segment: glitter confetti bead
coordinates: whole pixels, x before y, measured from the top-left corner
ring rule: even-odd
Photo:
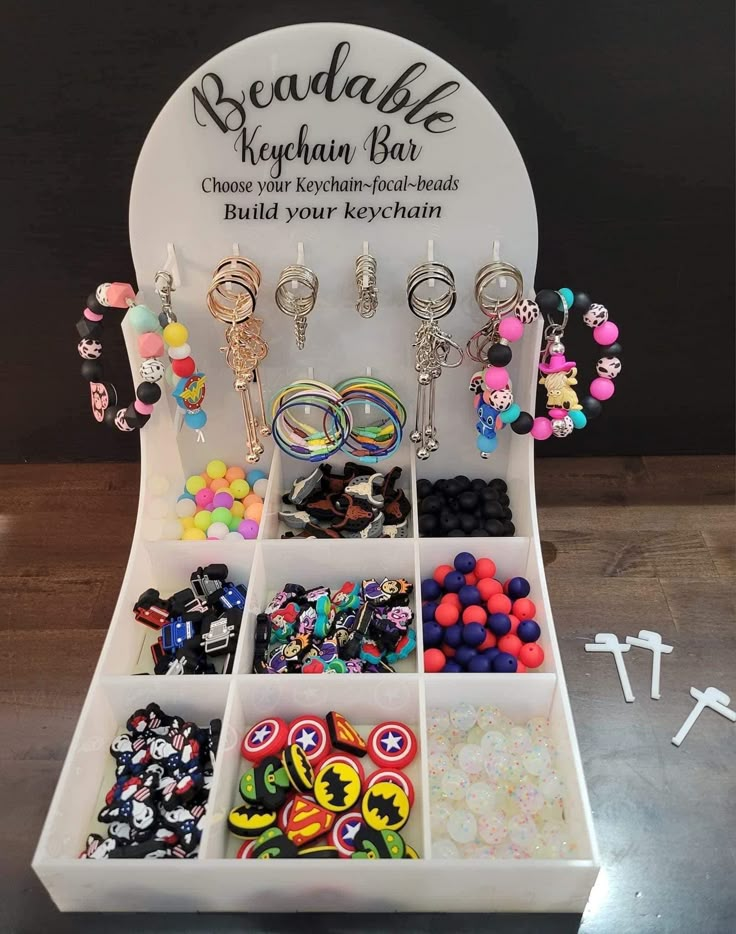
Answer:
[[[453,726],[458,730],[465,732],[469,731],[476,723],[477,715],[476,709],[469,703],[462,702],[455,705],[450,712],[450,719]]]
[[[457,760],[459,768],[467,774],[472,775],[478,774],[482,772],[484,767],[484,755],[480,746],[469,744],[465,744],[460,748]]]
[[[430,735],[441,734],[446,734],[449,729],[450,723],[450,719],[449,714],[445,710],[433,708],[427,711],[427,728]]]
[[[445,838],[432,841],[432,859],[458,859],[460,856],[460,852],[457,846],[452,840]]]
[[[484,842],[492,846],[497,846],[507,837],[506,821],[505,817],[499,812],[490,812],[479,817],[477,821],[477,828],[480,839]]]
[[[442,777],[441,785],[443,794],[448,798],[454,800],[460,800],[464,798],[470,783],[468,776],[463,772],[458,769],[449,769]]]
[[[492,810],[496,801],[496,794],[491,786],[484,782],[475,782],[469,786],[466,795],[466,803],[469,810],[477,815],[481,815]]]
[[[449,756],[441,752],[433,752],[429,754],[428,762],[428,766],[430,778],[440,778],[452,768],[453,763]]]
[[[470,810],[458,809],[452,813],[448,819],[447,826],[447,830],[448,834],[453,841],[459,844],[466,844],[475,840],[477,832],[477,823],[475,815]]]

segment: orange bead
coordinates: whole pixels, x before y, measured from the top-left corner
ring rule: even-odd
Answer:
[[[210,487],[209,486],[212,478],[210,478],[206,471],[205,471],[200,474],[200,475],[205,482],[206,486]]]
[[[520,621],[515,615],[511,614],[507,614],[509,619],[511,622],[511,626],[510,633],[516,634]]]
[[[467,624],[475,622],[485,625],[487,618],[487,614],[484,608],[476,605],[467,606],[463,611],[462,616],[463,623]]]
[[[226,490],[229,486],[229,482],[223,477],[221,478],[211,479],[209,485],[211,490],[215,492],[222,490]]]
[[[544,663],[544,650],[536,643],[528,643],[523,645],[519,653],[519,660],[528,668],[538,668]]]
[[[225,478],[228,482],[228,484],[237,479],[245,479],[245,471],[240,467],[234,466],[228,468],[225,474]]]
[[[244,506],[246,507],[246,513],[249,506],[256,504],[263,504],[263,501],[261,497],[254,493],[249,493],[242,501]]]
[[[435,621],[444,627],[448,627],[457,623],[460,615],[459,609],[448,602],[438,604],[435,613]]]
[[[509,653],[510,654],[517,658],[523,645],[518,636],[510,632],[499,639],[497,645],[500,651]]]
[[[455,593],[448,593],[443,596],[440,601],[440,605],[449,604],[453,606],[460,612],[462,609],[462,605],[458,595]]]
[[[433,579],[441,586],[443,585],[445,576],[449,573],[455,569],[449,565],[439,565],[435,570],[433,574]]]
[[[260,523],[263,511],[263,503],[252,503],[245,508],[245,518]]]

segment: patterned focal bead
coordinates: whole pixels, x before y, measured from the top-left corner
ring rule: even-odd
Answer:
[[[593,328],[599,326],[608,320],[608,310],[604,305],[597,303],[593,303],[588,310],[583,316],[583,321],[588,327]]]
[[[504,389],[496,390],[490,393],[490,404],[499,412],[507,410],[513,403],[513,394],[510,388],[506,388]]]
[[[122,408],[117,411],[115,419],[115,425],[121,432],[129,432],[134,430],[134,428],[130,426],[126,420],[126,408]]]
[[[599,376],[611,379],[615,379],[621,371],[621,362],[619,358],[614,356],[610,357],[606,356],[599,359],[596,365],[596,371]]]
[[[539,316],[539,307],[533,300],[527,299],[523,299],[516,307],[514,311],[516,318],[526,325],[534,322]]]
[[[164,365],[156,358],[144,359],[139,368],[139,374],[142,379],[147,382],[159,382],[163,377],[165,373]]]
[[[85,338],[78,343],[78,355],[84,359],[90,360],[99,358],[101,356],[103,347],[101,342],[97,340]]]
[[[554,419],[551,422],[553,435],[558,438],[563,438],[568,436],[574,431],[574,426],[571,418],[567,414],[564,418]]]

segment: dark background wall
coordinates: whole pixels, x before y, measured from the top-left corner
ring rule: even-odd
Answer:
[[[1,351],[4,387],[0,459],[8,462],[137,458],[137,439],[96,425],[88,414],[86,385],[80,380],[74,325],[90,287],[101,280],[133,278],[127,235],[127,197],[139,148],[160,107],[193,69],[224,47],[264,29],[306,20],[351,21],[389,30],[422,44],[454,64],[489,97],[518,142],[535,189],[540,223],[540,258],[536,287],[581,286],[609,306],[622,331],[624,370],[604,418],[567,441],[539,446],[543,454],[616,454],[732,451],[734,445],[733,0],[547,0],[352,0],[187,2],[180,0],[5,2],[0,13],[1,176],[0,295],[5,333]],[[124,368],[122,340],[106,334],[106,358]],[[592,342],[583,327],[572,349]]]

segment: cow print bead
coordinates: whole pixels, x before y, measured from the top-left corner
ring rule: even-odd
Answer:
[[[621,362],[618,357],[612,356],[606,356],[600,358],[597,362],[596,367],[596,371],[599,376],[611,379],[615,379],[621,371]]]
[[[558,438],[563,438],[568,436],[573,432],[574,428],[573,422],[569,415],[565,415],[564,418],[551,420],[553,435]]]
[[[80,357],[86,360],[93,360],[99,358],[102,353],[102,344],[99,340],[84,338],[79,342],[77,347]]]
[[[528,299],[523,299],[516,307],[514,313],[517,319],[521,321],[524,325],[533,323],[539,316],[540,310],[538,305],[535,301]]]
[[[598,303],[593,303],[588,310],[583,316],[583,320],[588,327],[594,328],[599,326],[608,320],[608,311],[606,307]]]

